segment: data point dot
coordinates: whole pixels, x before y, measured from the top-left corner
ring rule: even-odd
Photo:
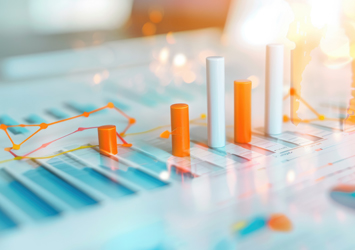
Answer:
[[[85,111],[82,115],[85,117],[89,117],[90,113],[86,112]]]
[[[110,101],[107,105],[108,108],[114,108],[114,104],[111,102]]]
[[[40,126],[41,129],[45,129],[48,128],[48,124],[44,123],[41,123]]]
[[[292,96],[296,94],[296,90],[294,88],[290,88],[290,95]]]
[[[13,147],[14,150],[19,150],[20,149],[20,145],[16,144],[14,144]]]
[[[285,123],[289,121],[290,120],[288,116],[286,115],[284,115],[283,118],[283,122],[285,122]]]

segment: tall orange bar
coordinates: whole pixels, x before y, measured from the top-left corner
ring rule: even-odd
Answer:
[[[172,154],[179,157],[190,156],[190,145],[189,122],[189,118],[188,105],[186,104],[179,103],[171,105],[171,124],[172,146]]]
[[[98,128],[99,146],[101,152],[103,153],[110,154],[114,154],[114,155],[118,153],[117,147],[117,143],[116,126],[112,125],[104,125],[106,126],[101,126]]]
[[[252,84],[250,80],[238,80],[234,82],[234,139],[235,143],[247,143],[251,141],[251,90]]]

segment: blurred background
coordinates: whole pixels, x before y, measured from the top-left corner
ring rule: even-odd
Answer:
[[[227,15],[231,0],[0,0],[0,58],[27,54],[99,45],[105,42],[123,39],[190,30],[212,27],[223,29],[227,19]]]

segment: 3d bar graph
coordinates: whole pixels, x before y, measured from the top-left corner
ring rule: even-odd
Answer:
[[[266,66],[265,89],[265,134],[270,134],[270,135],[282,133],[282,122],[283,100],[283,84],[284,46],[281,44],[271,44],[267,46],[266,53]]]
[[[208,146],[213,148],[224,147],[225,145],[226,132],[225,127],[225,74],[224,57],[218,56],[215,56],[206,58],[206,68],[207,90],[207,105],[208,113],[207,117],[208,139]]]
[[[98,128],[99,146],[100,151],[105,154],[112,154],[114,155],[118,153],[117,147],[117,143],[116,126],[112,125],[104,125],[106,126],[101,126]]]
[[[187,104],[179,103],[171,105],[171,124],[172,146],[172,153],[174,156],[183,157],[190,155],[190,143],[189,120],[189,108]]]
[[[247,143],[251,141],[251,90],[252,84],[250,80],[235,80],[234,83],[234,139],[235,143]]]

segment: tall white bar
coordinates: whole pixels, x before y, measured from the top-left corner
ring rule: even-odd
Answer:
[[[224,147],[226,142],[225,110],[225,74],[224,57],[218,56],[214,56],[212,57],[207,57],[206,60],[207,93],[208,107],[208,113],[207,117],[208,121],[207,125],[208,129],[208,146],[215,148],[220,147]]]
[[[282,133],[283,99],[283,89],[284,57],[284,45],[280,44],[268,44],[266,52],[266,64],[265,87],[265,133],[270,135]]]

